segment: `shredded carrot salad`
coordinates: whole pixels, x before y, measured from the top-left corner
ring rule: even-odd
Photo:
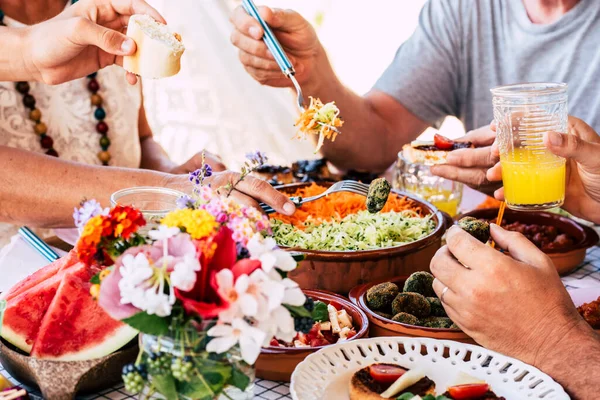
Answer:
[[[477,209],[494,208],[499,208],[502,202],[495,199],[495,198],[488,196],[484,201],[477,206]]]
[[[315,225],[334,220],[339,221],[347,216],[366,209],[365,197],[358,194],[347,192],[337,192],[329,195],[321,199],[304,204],[296,210],[292,216],[288,216],[276,213],[270,217],[289,224],[303,230],[305,227],[304,221],[310,221]],[[393,211],[398,212],[408,210],[415,211],[419,216],[423,217],[428,215],[428,211],[424,209],[416,202],[406,197],[399,196],[391,192],[386,204],[381,213]],[[312,183],[311,185],[297,190],[291,196],[299,196],[304,198],[314,196],[323,192],[328,188]]]
[[[314,153],[319,151],[323,144],[325,138],[335,142],[337,134],[331,127],[339,128],[343,125],[343,121],[339,117],[339,110],[334,102],[324,104],[318,99],[310,97],[311,100],[310,105],[300,116],[297,120],[295,125],[298,129],[298,138],[305,138],[309,134],[319,135],[318,143]]]

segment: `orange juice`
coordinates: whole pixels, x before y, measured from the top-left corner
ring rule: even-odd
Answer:
[[[421,197],[432,204],[441,211],[445,212],[452,216],[458,215],[458,208],[461,201],[461,193],[456,193],[451,190],[432,187],[417,187],[416,185],[412,185],[405,188],[409,191]]]
[[[520,210],[547,209],[563,205],[565,194],[565,180],[566,172],[564,159],[555,156],[543,150],[535,150],[523,148],[514,150],[508,154],[500,155],[505,199],[509,208]]]

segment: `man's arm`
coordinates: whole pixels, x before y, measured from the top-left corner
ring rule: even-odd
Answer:
[[[25,66],[24,57],[22,57],[22,52],[24,49],[24,30],[0,26],[0,41],[3,50],[0,53],[0,81],[15,81],[28,80],[32,77],[27,72]]]

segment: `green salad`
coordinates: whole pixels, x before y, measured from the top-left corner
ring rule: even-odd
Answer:
[[[341,251],[372,250],[396,246],[413,242],[429,235],[436,228],[431,216],[422,217],[413,211],[390,212],[373,214],[364,210],[347,216],[339,221],[323,222],[317,225],[309,220],[304,223],[305,229],[301,230],[291,225],[278,220],[272,220],[273,237],[279,245],[310,250]]]

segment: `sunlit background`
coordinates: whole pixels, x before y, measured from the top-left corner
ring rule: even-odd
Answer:
[[[293,96],[288,90],[262,87],[251,79],[240,65],[235,48],[230,44],[229,37],[232,28],[229,19],[230,11],[240,2],[236,0],[150,0],[166,18],[170,26],[182,35],[186,46],[181,73],[175,77],[158,81],[148,81],[144,83],[147,113],[155,134],[174,159],[183,160],[204,148],[220,154],[229,166],[236,167],[247,151],[257,149],[266,151],[274,163],[287,163],[300,158],[313,158],[312,144],[303,141],[291,140],[295,132],[293,125],[296,115]],[[257,4],[293,9],[299,12],[315,26],[337,73],[344,83],[359,94],[368,91],[393,58],[397,49],[411,34],[417,25],[420,10],[425,0],[398,1],[376,0],[365,2],[354,0],[256,0]],[[461,123],[450,117],[441,128],[443,134],[454,138],[464,133]],[[433,130],[428,130],[424,136],[430,136]]]

